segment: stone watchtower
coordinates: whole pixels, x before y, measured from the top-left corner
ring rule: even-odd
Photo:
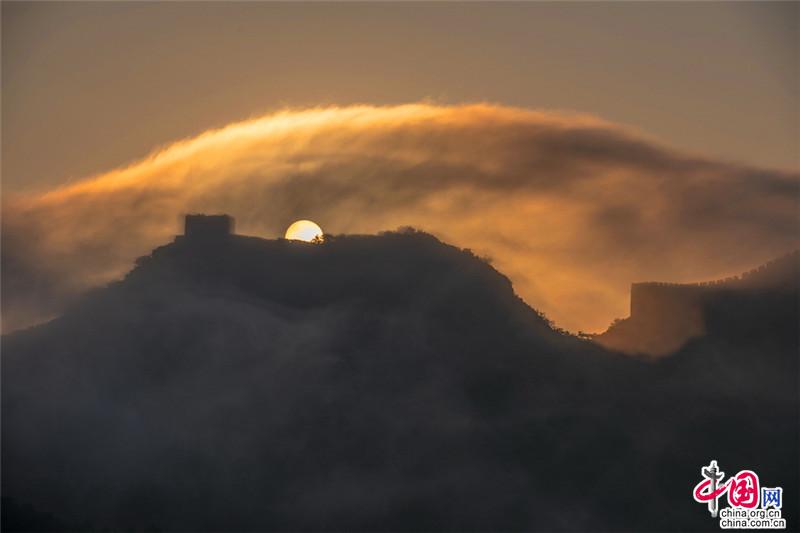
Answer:
[[[186,239],[199,240],[218,239],[226,237],[233,234],[235,222],[233,217],[224,214],[220,215],[188,214],[185,217],[185,223],[184,234]]]

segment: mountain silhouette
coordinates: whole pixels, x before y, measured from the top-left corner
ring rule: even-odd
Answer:
[[[681,284],[657,282],[634,283],[631,288],[631,317],[615,321],[607,331],[594,337],[595,341],[607,348],[633,354],[643,354],[657,356],[673,353],[691,339],[702,336],[723,311],[718,302],[738,303],[737,308],[745,311],[760,302],[776,301],[782,310],[787,306],[781,301],[794,298],[800,284],[800,249],[740,275],[710,282]]]
[[[3,530],[314,531],[655,530],[705,530],[718,527],[691,495],[701,467],[714,458],[727,470],[754,469],[765,482],[784,487],[786,521],[796,520],[797,471],[797,300],[752,294],[732,302],[720,301],[708,332],[659,363],[624,356],[558,330],[516,296],[509,280],[470,252],[452,247],[425,233],[407,230],[376,235],[328,237],[320,244],[216,234],[183,236],[143,257],[123,280],[88,294],[57,320],[2,337],[2,404]]]

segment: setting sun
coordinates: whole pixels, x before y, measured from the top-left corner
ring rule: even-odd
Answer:
[[[290,240],[299,240],[307,242],[311,242],[318,238],[323,238],[323,232],[320,226],[309,220],[298,220],[290,225],[286,231],[285,235],[285,239]]]

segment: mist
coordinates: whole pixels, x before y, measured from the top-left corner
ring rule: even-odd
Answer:
[[[77,294],[122,276],[137,258],[180,231],[179,216],[187,212],[226,212],[236,217],[239,233],[276,238],[297,218],[312,218],[328,233],[371,233],[403,226],[417,227],[492,260],[495,267],[510,277],[518,294],[566,330],[600,331],[614,318],[627,315],[628,287],[633,280],[693,281],[730,275],[797,247],[799,173],[744,166],[674,150],[638,131],[588,115],[512,108],[488,104],[445,106],[423,103],[388,107],[360,106],[287,110],[208,132],[158,149],[144,160],[55,189],[3,198],[3,329],[8,332],[55,315]]]

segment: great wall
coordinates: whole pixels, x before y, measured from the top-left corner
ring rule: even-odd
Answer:
[[[796,250],[739,275],[711,281],[692,283],[644,282],[631,284],[630,314],[628,318],[615,321],[607,331],[594,337],[595,341],[608,348],[629,353],[658,356],[673,352],[690,339],[702,335],[706,330],[706,309],[709,301],[727,292],[770,290],[797,290],[800,282],[800,250]]]

